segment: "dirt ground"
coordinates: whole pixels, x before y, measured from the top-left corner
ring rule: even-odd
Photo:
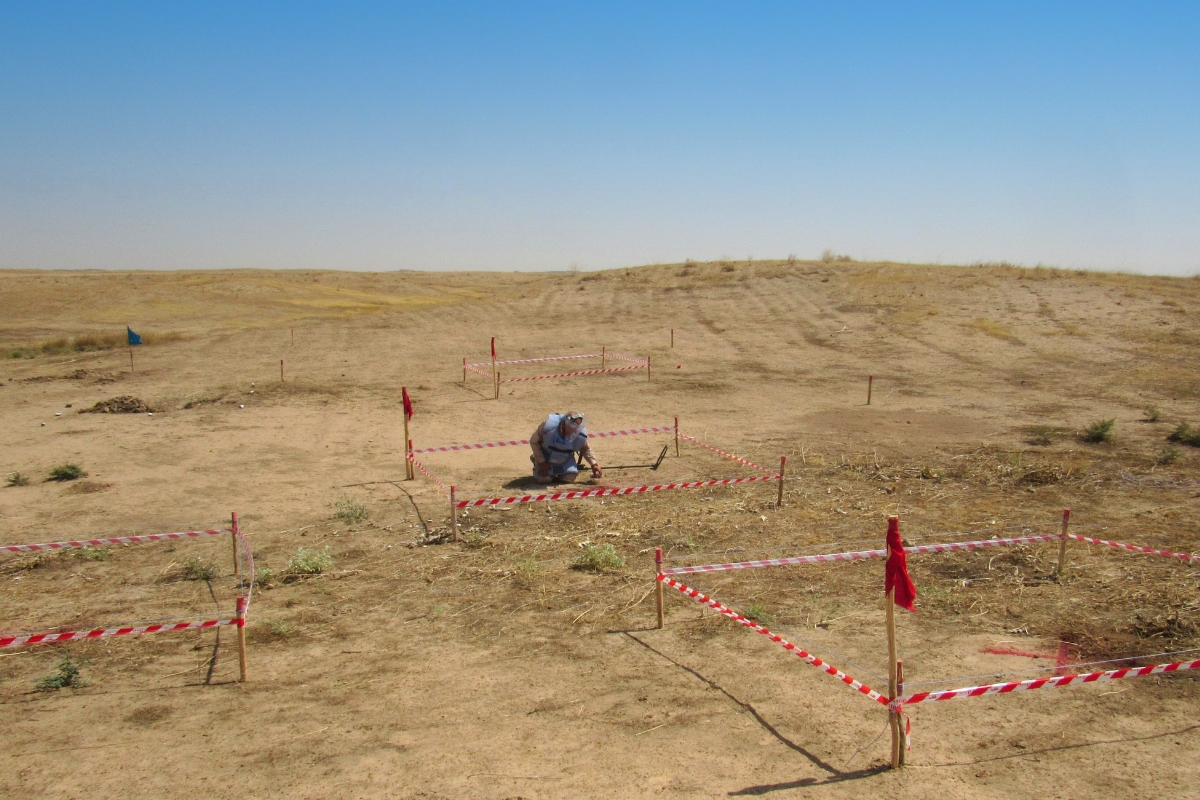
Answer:
[[[239,511],[261,576],[249,615],[249,682],[239,683],[232,630],[172,633],[0,651],[4,797],[317,797],[472,798],[793,796],[946,798],[1192,796],[1200,774],[1200,678],[1192,673],[915,706],[908,767],[889,771],[885,710],[759,636],[667,589],[667,628],[655,629],[653,547],[664,547],[671,565],[880,547],[889,513],[912,544],[1055,531],[1066,506],[1075,532],[1189,553],[1200,548],[1200,449],[1167,440],[1181,421],[1200,424],[1200,281],[1005,267],[739,261],[572,274],[255,272],[71,273],[0,272],[0,441],[4,474],[23,473],[30,483],[0,489],[0,544],[215,526]],[[1073,542],[1063,580],[1053,580],[1056,543],[910,557],[919,612],[898,614],[900,650],[912,691],[1045,675],[1062,640],[1073,662],[1155,663],[1200,646],[1200,567]],[[773,470],[788,457],[783,508],[771,482],[469,511],[458,542],[450,542],[448,502],[431,480],[404,481],[401,385],[413,394],[416,447],[526,438],[549,411],[584,410],[592,432],[668,424]],[[82,628],[156,618],[205,618],[232,608],[236,588],[227,538],[0,557],[0,628],[9,631]],[[887,691],[881,561],[710,573],[687,582],[765,623],[871,686]],[[676,457],[670,433],[595,440],[602,464],[642,465],[672,446],[660,469],[613,470],[591,485],[622,486],[763,474],[685,441]],[[499,401],[482,375],[462,381],[462,357],[485,362],[493,335],[503,358],[606,352],[652,357],[653,371],[505,384]],[[527,447],[423,456],[423,464],[465,498],[508,496],[529,490]],[[160,342],[129,350],[75,351],[53,339],[120,332],[126,324]],[[611,544],[625,566],[597,573],[575,567],[586,546]],[[39,691],[69,653],[87,686]],[[288,570],[299,548],[328,554],[333,562],[316,576]],[[586,360],[504,368],[508,378],[600,366]],[[77,413],[124,395],[143,401],[154,413]],[[72,482],[45,481],[51,469],[71,462],[89,474]],[[1111,441],[1085,442],[1083,428],[1113,418]],[[334,516],[362,505],[364,521]]]

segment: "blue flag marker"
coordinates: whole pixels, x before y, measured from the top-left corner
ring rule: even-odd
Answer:
[[[127,325],[128,346],[141,345],[142,341],[140,336],[134,332]]]

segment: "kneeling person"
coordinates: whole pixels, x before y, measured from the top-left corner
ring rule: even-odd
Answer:
[[[564,414],[552,414],[538,427],[530,438],[535,479],[538,483],[547,484],[555,480],[570,483],[574,483],[579,475],[575,455],[579,452],[591,468],[592,478],[603,478],[603,472],[589,445],[583,415],[575,411]]]

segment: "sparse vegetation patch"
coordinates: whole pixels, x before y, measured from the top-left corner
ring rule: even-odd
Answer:
[[[79,688],[89,685],[86,681],[82,679],[79,665],[74,662],[70,653],[68,652],[53,673],[42,678],[35,684],[38,689],[44,691],[52,691],[64,688]]]
[[[347,524],[354,524],[365,520],[368,516],[368,511],[365,505],[349,497],[343,496],[334,502],[334,517],[339,520]]]
[[[1094,443],[1098,443],[1109,441],[1112,437],[1113,431],[1115,427],[1115,419],[1099,420],[1088,425],[1084,430],[1082,434],[1082,439],[1087,442]]]
[[[583,550],[575,560],[574,565],[577,569],[599,572],[614,571],[621,569],[625,564],[624,560],[616,551],[615,547],[609,543],[598,545],[587,543],[583,545]]]
[[[79,466],[73,463],[65,463],[51,469],[46,481],[52,481],[63,482],[75,480],[85,477],[89,474]]]
[[[333,558],[329,552],[328,546],[320,550],[300,547],[288,563],[288,572],[297,575],[314,575],[319,574],[333,566]]]
[[[1182,421],[1168,437],[1168,441],[1185,444],[1194,447],[1200,447],[1200,428],[1192,428],[1186,421]]]
[[[18,471],[12,473],[7,476],[5,483],[6,487],[14,487],[25,486],[29,484],[30,480],[28,476]]]

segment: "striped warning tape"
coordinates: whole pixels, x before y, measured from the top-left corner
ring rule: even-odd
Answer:
[[[773,470],[760,466],[753,462],[728,452],[719,449],[707,444],[693,436],[679,432],[679,438],[688,440],[725,457],[741,463],[752,468],[765,472],[773,472]]]
[[[437,452],[452,452],[525,445],[530,443],[528,439],[521,439],[469,444],[463,444],[416,449],[410,452],[417,454],[421,454]],[[592,439],[662,432],[671,432],[675,429],[670,425],[648,427],[593,433],[588,433],[588,438]]]
[[[575,376],[591,375],[624,371],[636,370],[647,368],[647,364],[642,364],[636,366],[608,368],[601,369],[580,371],[556,374],[552,374],[524,377],[503,379],[498,382],[502,383],[506,383],[532,381],[546,379],[551,379]]]
[[[1071,675],[993,684],[941,691],[916,693],[892,703],[889,707],[894,710],[903,705],[912,705],[926,702],[977,697],[1094,682],[1115,680],[1133,677],[1200,669],[1200,660],[1121,669],[1077,675]]]
[[[647,359],[643,357],[633,357],[615,354],[613,353],[608,353],[606,357],[643,364],[647,364]]]
[[[503,365],[533,363],[549,362],[575,359],[596,358],[600,358],[602,354],[584,354],[582,355],[576,355],[534,358],[498,361],[495,362],[496,366]],[[486,362],[469,363],[465,366],[472,367],[477,367],[490,366],[493,362],[488,361]]]
[[[777,480],[781,476],[772,475],[740,478],[674,483],[659,485],[648,485],[635,487],[603,488],[542,494],[460,501],[455,504],[455,508],[465,508],[469,507],[509,505],[537,502],[624,495],[670,490]]]
[[[1194,563],[1200,563],[1200,556],[1191,554],[1179,553],[1166,550],[1161,550],[1112,541],[1104,540],[1068,533],[1068,538],[1093,544],[1103,545],[1138,552],[1152,554],[1180,559]]]
[[[34,544],[8,545],[0,546],[0,551],[9,552],[20,552],[50,550],[83,547],[96,547],[119,544],[157,541],[226,534],[232,533],[231,529],[209,529],[189,531],[121,537],[110,537],[82,540]]]
[[[84,631],[50,632],[41,632],[18,635],[0,636],[0,648],[109,637],[136,634],[143,634],[228,626],[243,627],[244,619],[235,616],[230,618],[202,621],[190,621],[161,623],[135,626],[130,626]]]
[[[656,579],[688,596],[693,598],[746,627],[766,636],[811,665],[834,677],[868,697],[884,705],[888,705],[888,699],[838,669],[785,640],[764,627],[748,619],[711,598],[687,586],[660,573]]]
[[[474,365],[466,364],[468,365],[464,365],[467,370],[483,376],[491,378],[493,376],[490,372],[478,369],[476,369]]]
[[[410,453],[408,459],[430,479],[436,483],[442,490],[449,498],[449,491],[445,485],[437,478],[420,462]]]
[[[862,560],[885,557],[888,552],[884,549],[802,556],[701,565],[665,568],[661,571],[667,575],[678,575],[777,566],[801,565],[818,563]],[[1056,534],[939,544],[914,546],[904,548],[907,553],[927,553],[977,549],[1042,541],[1057,541],[1060,537]]]

